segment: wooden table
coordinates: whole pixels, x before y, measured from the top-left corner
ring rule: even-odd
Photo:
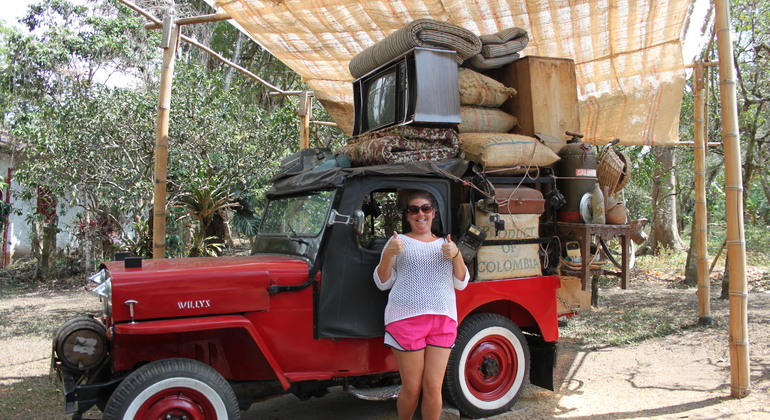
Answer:
[[[589,277],[593,274],[597,274],[612,275],[620,278],[622,289],[626,289],[628,284],[629,269],[628,265],[629,257],[629,239],[631,230],[629,225],[592,224],[578,223],[558,223],[557,228],[560,236],[571,235],[577,236],[581,242],[581,256],[582,266],[580,271],[562,269],[562,272],[566,272],[572,274],[579,274],[583,290],[589,290],[590,286]],[[591,270],[590,265],[591,255],[590,250],[591,240],[593,236],[608,241],[619,236],[622,252],[621,271],[606,270],[604,269],[598,270]]]

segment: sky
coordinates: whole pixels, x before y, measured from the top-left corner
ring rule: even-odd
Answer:
[[[20,17],[26,12],[28,6],[37,0],[10,0],[3,3],[5,3],[0,9],[0,19],[4,20],[6,26],[19,26],[16,19]]]

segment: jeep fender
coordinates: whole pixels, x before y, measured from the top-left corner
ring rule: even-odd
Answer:
[[[248,319],[240,315],[223,315],[219,316],[150,321],[135,323],[125,323],[114,325],[114,331],[116,335],[134,336],[185,333],[209,330],[215,330],[236,328],[244,330],[254,341],[262,353],[284,390],[288,390],[290,386],[289,382],[274,357],[269,351],[263,339]]]

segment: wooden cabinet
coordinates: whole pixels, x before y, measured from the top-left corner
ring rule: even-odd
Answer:
[[[514,87],[519,94],[509,99],[500,108],[518,118],[518,125],[511,132],[517,134],[532,136],[536,133],[557,138],[558,144],[545,142],[551,149],[557,152],[570,138],[564,131],[580,131],[576,78],[574,61],[570,59],[533,56],[527,56],[487,74],[507,86]]]

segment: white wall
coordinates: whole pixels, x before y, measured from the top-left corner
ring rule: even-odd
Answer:
[[[11,254],[11,262],[30,257],[31,252],[31,237],[32,227],[27,221],[28,217],[35,211],[36,201],[29,201],[19,200],[15,194],[21,189],[11,172],[10,184],[11,190],[10,202],[12,206],[12,213],[9,220],[7,238],[7,249]],[[59,218],[59,227],[62,231],[57,234],[57,247],[61,248],[73,243],[69,228],[78,212],[83,210],[79,208],[72,209],[62,212],[60,207],[56,207]],[[4,153],[0,155],[0,175],[8,181],[8,169],[12,166],[11,156]],[[2,190],[3,201],[6,199],[7,190]],[[15,214],[21,209],[21,214]]]

